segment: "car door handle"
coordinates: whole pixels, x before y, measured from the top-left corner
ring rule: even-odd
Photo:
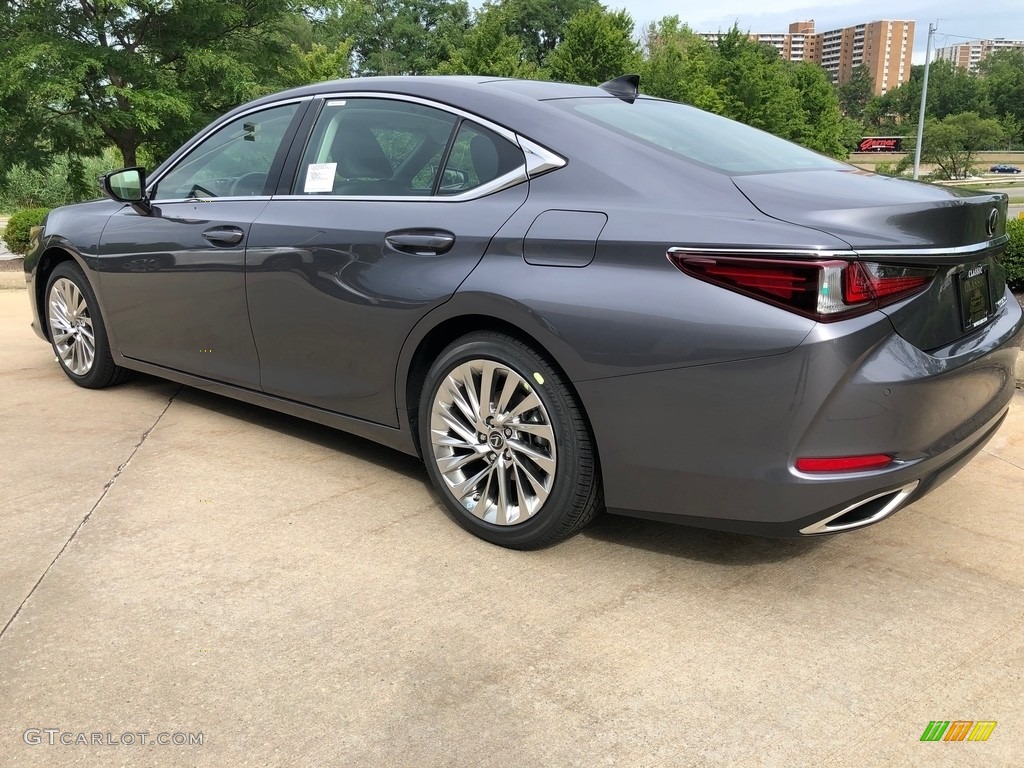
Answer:
[[[220,245],[234,245],[240,243],[244,236],[244,232],[238,227],[219,227],[208,229],[202,233],[202,237],[215,244]]]
[[[388,233],[385,238],[386,243],[395,250],[408,254],[427,256],[444,254],[452,248],[455,242],[455,235],[447,231],[421,230],[406,230]]]

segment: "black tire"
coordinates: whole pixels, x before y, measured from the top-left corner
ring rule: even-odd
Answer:
[[[98,389],[117,384],[127,378],[129,372],[113,363],[109,342],[95,293],[81,268],[76,263],[68,261],[60,264],[54,269],[47,283],[42,312],[54,353],[65,374],[75,383],[83,388]],[[91,331],[93,350],[91,361],[86,365],[86,358],[73,352],[76,335]],[[69,288],[68,283],[75,287],[85,308],[69,307],[66,300]],[[67,334],[60,332],[68,330],[54,327],[64,322],[60,317],[70,319],[71,333]]]
[[[419,403],[418,435],[428,473],[447,510],[459,525],[482,539],[504,547],[525,550],[546,547],[572,535],[592,520],[604,507],[599,465],[588,425],[581,408],[560,373],[539,353],[518,339],[499,332],[482,331],[466,335],[449,345],[437,358],[427,373]],[[482,392],[491,392],[486,408],[480,405]]]

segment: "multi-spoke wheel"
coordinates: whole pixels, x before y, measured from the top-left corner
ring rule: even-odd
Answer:
[[[427,375],[420,410],[420,440],[429,473],[451,513],[461,525],[487,541],[522,549],[544,546],[572,534],[592,518],[600,508],[600,483],[591,438],[578,404],[560,376],[542,357],[520,341],[500,333],[482,332],[463,337],[443,352]]]
[[[73,262],[64,262],[56,267],[51,275],[46,289],[44,310],[50,338],[57,360],[70,379],[81,386],[89,388],[100,388],[119,382],[126,372],[114,364],[95,294],[81,269]]]

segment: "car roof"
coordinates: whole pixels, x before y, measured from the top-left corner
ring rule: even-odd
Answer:
[[[452,96],[469,92],[480,92],[482,86],[520,95],[536,100],[564,98],[611,97],[609,93],[595,86],[577,85],[558,82],[475,76],[452,75],[448,76],[381,76],[350,78],[322,82],[296,88],[268,96],[267,100],[277,100],[284,96],[290,97],[363,90],[404,93],[429,91],[435,93],[449,92]]]
[[[616,99],[617,97],[595,86],[477,76],[381,76],[326,81],[271,94],[238,107],[220,118],[224,120],[249,110],[291,99],[350,93],[365,93],[392,94],[420,98],[460,108],[543,143],[542,136],[551,134],[557,124],[571,123],[576,119],[548,106],[546,102],[559,99],[582,98]]]

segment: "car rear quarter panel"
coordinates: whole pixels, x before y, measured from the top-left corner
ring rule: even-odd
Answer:
[[[1020,313],[1008,313],[985,331],[985,356],[939,361],[916,349],[893,333],[890,322],[879,312],[832,325],[820,325],[796,350],[777,356],[581,382],[576,384],[590,415],[602,460],[607,505],[612,511],[769,535],[795,535],[802,526],[856,501],[920,479],[918,494],[942,481],[986,441],[1004,416],[1014,389],[1012,370],[1021,328]],[[803,475],[793,468],[796,457],[869,454],[881,452],[895,454],[898,463],[883,471],[822,476]]]

